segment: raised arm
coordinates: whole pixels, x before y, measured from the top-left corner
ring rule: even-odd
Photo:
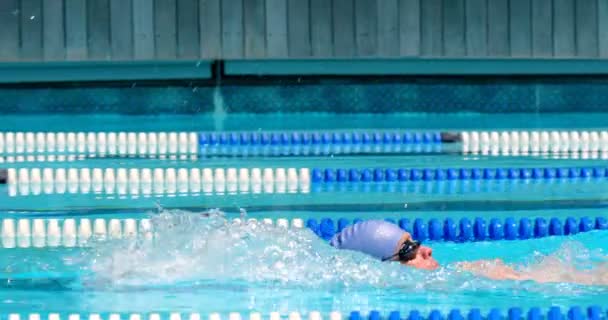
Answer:
[[[461,262],[457,263],[457,268],[460,270],[470,272],[478,276],[482,276],[494,280],[529,280],[526,276],[507,265],[500,259],[496,259],[494,260],[483,260],[468,262]]]

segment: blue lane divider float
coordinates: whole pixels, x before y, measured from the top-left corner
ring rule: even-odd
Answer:
[[[408,168],[327,168],[312,168],[311,173],[311,180],[315,183],[354,182],[392,182],[425,181],[466,180],[539,180],[562,179],[591,178],[603,178],[608,177],[608,168],[602,167],[538,167],[534,168]]]
[[[405,132],[384,130],[386,131],[357,131],[353,132],[337,131],[323,131],[301,132],[290,131],[278,132],[198,132],[198,155],[203,157],[224,155],[239,156],[282,156],[295,155],[299,156],[337,154],[399,153],[432,154],[443,152],[443,146],[447,143],[457,143],[459,139],[459,134],[436,132]],[[455,148],[453,152],[460,152]]]
[[[428,220],[421,218],[412,219],[404,218],[398,220],[390,219],[385,220],[398,225],[404,230],[412,234],[414,238],[423,241],[443,241],[460,242],[494,240],[522,240],[552,236],[572,235],[577,233],[608,229],[608,219],[601,217],[592,218],[588,217],[583,217],[579,219],[569,217],[564,220],[554,217],[548,220],[541,217],[535,219],[525,218],[517,220],[512,217],[504,219],[493,218],[488,221],[480,216],[472,219],[464,218],[457,221],[451,218],[441,220],[433,218]],[[324,218],[319,221],[311,218],[306,221],[306,226],[323,239],[328,240],[349,225],[363,220],[353,219],[340,218],[335,221],[330,218]]]
[[[432,309],[425,318],[424,313],[414,309],[407,314],[402,316],[399,311],[391,311],[388,315],[388,320],[398,320],[402,319],[409,320],[465,320],[463,319],[472,320],[543,320],[562,320],[566,319],[571,320],[599,320],[605,318],[601,306],[593,305],[584,309],[579,306],[571,306],[564,315],[561,308],[557,306],[551,306],[545,313],[541,308],[535,307],[525,310],[519,307],[510,307],[504,315],[500,308],[492,308],[487,312],[483,312],[477,308],[470,309],[467,313],[463,313],[458,309],[451,309],[447,314],[443,314],[440,310]],[[354,311],[349,314],[349,320],[362,320],[366,319],[373,320],[379,320],[383,318],[379,311],[371,310],[367,317],[362,316],[359,311]]]
[[[213,320],[235,320],[248,319],[252,320],[267,319],[280,319],[284,318],[294,320],[304,319],[309,320],[320,320],[324,319],[335,320],[347,319],[352,320],[428,320],[536,320],[596,320],[605,319],[604,311],[599,305],[592,305],[585,308],[576,305],[569,307],[564,314],[559,306],[554,306],[544,309],[533,307],[529,309],[524,309],[520,307],[510,307],[505,314],[500,308],[492,308],[485,310],[474,308],[464,312],[457,308],[450,309],[447,313],[434,309],[427,313],[414,309],[403,315],[398,311],[390,311],[386,315],[377,310],[371,310],[366,316],[360,311],[353,311],[343,316],[341,311],[321,312],[314,310],[309,311],[307,315],[296,311],[290,312],[288,316],[282,317],[283,312],[268,310],[264,312],[253,312],[247,313],[229,312],[226,316],[216,312],[210,313],[206,319]],[[27,319],[41,319],[41,316],[49,320],[81,319],[88,320],[98,320],[106,317],[110,319],[153,319],[164,320],[201,319],[201,314],[196,312],[186,313],[165,311],[167,312],[135,313],[117,313],[105,312],[97,313],[83,314],[49,312],[43,313],[4,313],[0,315],[2,319],[14,320]]]
[[[448,134],[443,134],[440,132],[410,132],[380,131],[346,132],[326,131],[300,132],[286,131],[284,132],[236,132],[226,133],[202,132],[198,134],[199,143],[199,147],[228,145],[233,146],[239,145],[243,146],[252,145],[319,145],[342,144],[436,144],[444,142],[452,142],[453,139],[447,138]]]

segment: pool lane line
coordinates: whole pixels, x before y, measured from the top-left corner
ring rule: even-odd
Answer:
[[[562,218],[554,217],[549,219],[541,218],[522,218],[518,220],[512,217],[504,219],[492,218],[488,221],[482,217],[454,219],[403,218],[399,219],[386,218],[385,220],[395,224],[412,235],[416,240],[427,241],[469,242],[478,241],[523,240],[542,238],[552,236],[565,236],[597,230],[608,230],[608,221],[606,217],[599,216],[595,218],[585,217],[578,219],[572,217]],[[18,219],[6,218],[1,220],[0,240],[3,248],[18,248],[71,247],[88,246],[91,241],[99,241],[123,239],[132,240],[152,240],[155,235],[153,221],[148,218],[139,219],[95,218],[68,218],[62,219],[24,218]],[[364,220],[360,219],[336,218],[311,219],[294,218],[290,220],[283,218],[246,219],[237,218],[229,220],[231,224],[244,224],[259,223],[270,226],[300,229],[306,227],[324,240],[328,240],[347,226]]]
[[[492,167],[430,168],[312,168],[310,180],[314,183],[323,183],[346,182],[356,183],[377,182],[438,181],[461,180],[538,180],[589,178],[608,178],[608,167],[599,166],[565,167],[549,166],[547,167]]]
[[[341,145],[414,145],[452,143],[459,140],[459,133],[443,133],[436,131],[412,131],[381,129],[380,130],[344,131],[329,130],[325,131],[269,131],[233,132],[193,132],[189,131],[173,132],[0,132],[0,154],[26,154],[67,153],[120,155],[187,154],[204,154],[210,148],[231,146],[245,150],[249,147],[282,146],[318,146]]]
[[[585,152],[595,153],[600,152],[604,153],[608,151],[608,131],[602,130],[560,130],[504,131],[476,131],[464,131],[460,133],[461,151],[466,154],[535,154],[539,153],[544,154],[574,153]]]
[[[26,168],[14,169],[6,169],[6,177],[5,182],[8,186],[9,196],[51,194],[59,194],[96,193],[126,195],[167,195],[189,193],[198,194],[248,192],[274,192],[275,190],[294,193],[307,193],[310,189],[310,174],[308,168],[192,168],[80,168]]]
[[[122,196],[193,194],[279,193],[306,193],[323,191],[322,185],[344,187],[353,186],[364,191],[369,185],[399,185],[414,182],[447,182],[444,187],[451,187],[450,181],[514,181],[573,182],[604,181],[608,176],[608,168],[599,166],[581,167],[473,168],[325,168],[154,168],[21,168],[0,169],[0,183],[7,184],[9,196],[21,196],[47,194],[116,194]]]
[[[511,217],[506,219],[492,218],[488,221],[482,217],[463,218],[458,221],[448,218],[442,220],[433,218],[429,220],[422,218],[409,219],[405,218],[397,220],[389,218],[385,220],[398,225],[404,230],[410,232],[415,239],[422,240],[460,242],[495,240],[523,240],[553,236],[572,235],[583,232],[608,229],[608,220],[604,217],[598,217],[594,219],[587,217],[580,218],[568,217],[565,220],[555,217],[548,220],[540,217],[533,220],[526,218],[516,219]],[[306,226],[323,239],[328,240],[347,226],[362,220],[358,219],[352,220],[345,218],[334,219],[324,218],[319,221],[315,219],[306,219]]]
[[[82,154],[116,156],[183,155],[246,155],[250,156],[263,155],[310,155],[341,152],[370,152],[374,147],[401,146],[419,146],[430,145],[443,146],[456,145],[457,149],[449,148],[444,151],[450,152],[458,151],[467,154],[490,154],[494,155],[511,154],[525,155],[591,152],[608,152],[608,130],[499,130],[439,131],[410,131],[387,129],[359,131],[333,130],[307,131],[215,132],[193,132],[189,131],[173,132],[0,132],[0,155],[41,154]],[[424,148],[385,148],[383,152],[424,152]],[[444,152],[442,148],[428,150],[427,152]]]
[[[343,315],[340,311],[322,312],[313,310],[307,313],[293,312],[278,312],[274,311],[241,313],[237,312],[219,313],[213,312],[206,315],[194,312],[189,313],[171,312],[160,312],[148,311],[141,313],[120,313],[110,312],[101,314],[97,313],[59,313],[47,312],[42,315],[38,313],[10,313],[2,314],[2,317],[8,320],[40,320],[44,318],[51,320],[100,320],[104,319],[113,320],[127,319],[132,320],[200,320],[204,318],[210,320],[260,320],[264,319],[275,320],[287,319],[292,320],[320,320],[324,319],[331,320],[400,320],[404,319],[411,320],[464,320],[466,315],[466,320],[561,320],[565,319],[574,320],[599,320],[604,319],[605,309],[598,305],[592,305],[585,307],[575,305],[567,308],[565,314],[559,306],[553,306],[546,308],[533,307],[529,308],[523,308],[515,306],[508,308],[503,315],[504,309],[490,306],[483,306],[488,311],[483,311],[479,308],[472,308],[466,311],[462,311],[458,308],[452,308],[444,315],[441,310],[433,309],[428,313],[414,309],[410,310],[407,315],[403,315],[398,311],[383,312],[373,309],[367,313],[360,311],[353,311]]]

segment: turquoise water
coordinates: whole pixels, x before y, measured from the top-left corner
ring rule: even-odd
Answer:
[[[235,130],[288,130],[390,128],[395,129],[440,129],[444,130],[471,129],[506,129],[541,128],[545,129],[560,128],[582,128],[587,129],[602,128],[606,126],[604,113],[570,113],[566,115],[558,113],[504,113],[490,114],[468,113],[405,113],[371,114],[360,113],[344,114],[320,113],[270,113],[264,114],[242,113],[227,113],[220,111],[215,113],[139,115],[91,114],[82,115],[76,114],[67,116],[59,114],[3,115],[3,130],[8,131],[161,131],[178,130],[182,131]]]
[[[409,312],[412,308],[440,310],[500,307],[560,306],[601,304],[608,300],[608,286],[561,283],[540,284],[530,281],[495,281],[458,271],[454,265],[458,261],[499,258],[519,268],[560,273],[574,265],[577,270],[595,270],[599,277],[608,274],[605,264],[608,259],[608,233],[599,231],[571,236],[528,240],[467,243],[430,243],[443,267],[433,272],[414,270],[394,264],[381,263],[356,253],[335,250],[307,230],[270,229],[263,225],[224,226],[224,217],[202,218],[197,212],[221,207],[228,219],[239,217],[241,208],[252,218],[392,218],[491,218],[607,217],[608,181],[600,179],[572,179],[549,181],[460,181],[440,183],[375,183],[368,186],[335,184],[313,187],[309,193],[279,194],[189,195],[170,197],[126,197],[62,194],[16,197],[9,197],[5,186],[0,188],[0,211],[6,217],[152,218],[159,235],[154,241],[97,241],[87,248],[32,248],[0,249],[0,308],[7,312],[189,312],[287,312],[372,310]],[[386,128],[405,129],[537,128],[580,129],[603,128],[607,120],[604,114],[462,115],[403,114],[399,115],[243,115],[134,117],[126,116],[7,116],[5,130],[42,131],[259,130],[285,130]],[[377,155],[359,156],[333,155],[315,157],[219,158],[192,160],[169,160],[134,158],[88,159],[70,162],[2,163],[1,168],[168,167],[330,167],[334,168],[393,167],[524,167],[605,165],[602,159],[556,159],[540,156],[467,156],[455,154],[419,155]],[[158,206],[168,209],[158,214]]]

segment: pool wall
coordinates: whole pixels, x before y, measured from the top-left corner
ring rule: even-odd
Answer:
[[[543,0],[536,1],[434,0],[316,0],[294,1],[260,0],[192,0],[170,1],[126,0],[50,1],[8,0],[0,4],[0,99],[3,113],[126,113],[130,114],[227,112],[232,113],[319,112],[362,113],[411,112],[537,112],[604,111],[608,99],[606,75],[608,71],[608,11],[603,0],[571,1]]]
[[[450,58],[458,57],[477,58],[484,57],[548,59],[563,58],[602,58],[608,56],[608,12],[604,0],[564,1],[541,0],[537,1],[424,0],[317,0],[295,1],[259,0],[191,0],[171,1],[127,0],[49,1],[5,0],[0,7],[0,61],[99,61],[228,59],[291,58],[416,57]]]
[[[575,1],[551,1],[398,0],[378,1],[369,0],[287,1],[265,0],[204,0],[160,1],[132,0],[46,1],[8,0],[1,3],[0,12],[0,83],[139,80],[160,79],[210,79],[219,74],[228,76],[289,75],[453,75],[606,74],[608,70],[605,59],[608,55],[608,29],[606,4],[601,0]]]
[[[77,113],[168,114],[212,113],[219,110],[229,113],[319,112],[346,113],[431,112],[436,113],[465,111],[490,113],[521,112],[541,113],[546,112],[604,112],[608,103],[608,79],[599,76],[591,77],[527,77],[523,78],[490,76],[461,78],[447,77],[386,77],[382,79],[364,78],[325,77],[277,78],[271,77],[262,79],[254,76],[245,78],[223,77],[214,78],[217,82],[206,80],[189,80],[156,82],[132,80],[119,82],[105,83],[18,84],[0,86],[1,113],[7,114],[66,113]]]

